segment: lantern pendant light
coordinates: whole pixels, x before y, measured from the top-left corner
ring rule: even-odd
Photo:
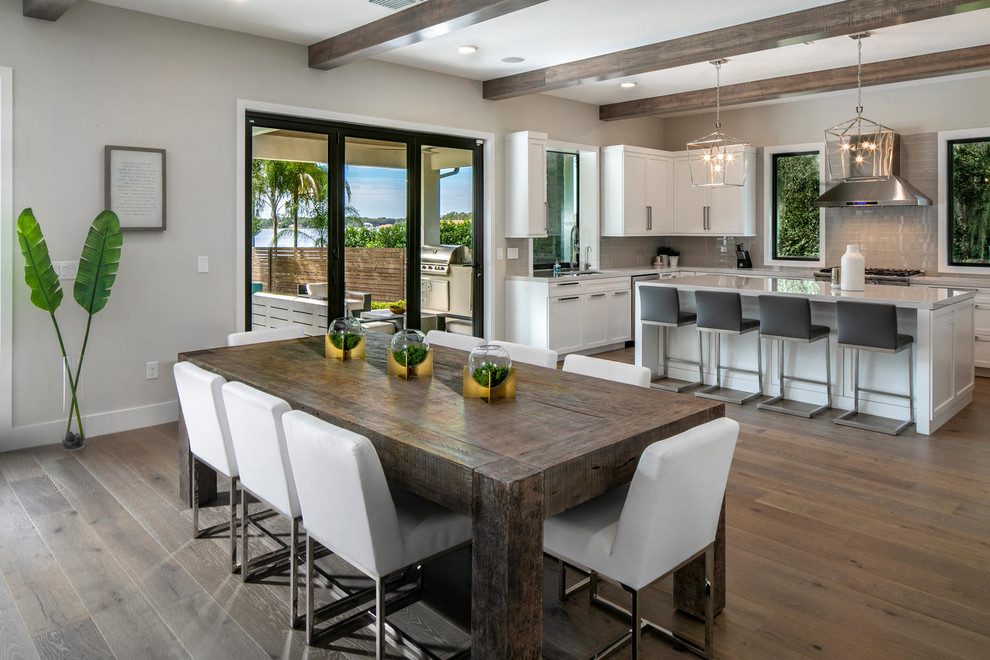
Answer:
[[[894,131],[862,116],[863,109],[861,72],[862,66],[862,39],[870,36],[868,32],[849,36],[857,42],[858,55],[857,74],[857,86],[858,98],[855,118],[824,130],[829,179],[836,181],[850,182],[855,181],[876,181],[889,179],[891,172],[895,135]]]
[[[721,133],[720,108],[720,67],[728,60],[720,59],[710,62],[716,68],[716,109],[715,132],[687,144],[692,186],[697,187],[710,187],[743,186],[745,182],[747,149],[748,143]]]

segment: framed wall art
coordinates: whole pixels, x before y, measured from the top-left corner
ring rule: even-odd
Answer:
[[[165,149],[160,149],[106,145],[105,150],[105,207],[118,215],[122,231],[163,231],[166,227],[166,197],[165,192],[166,168]]]

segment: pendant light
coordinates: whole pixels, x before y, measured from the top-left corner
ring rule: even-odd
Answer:
[[[721,59],[710,62],[716,69],[716,109],[715,132],[687,144],[692,186],[701,187],[743,186],[745,182],[746,166],[746,155],[745,148],[748,143],[726,135],[721,132],[720,110],[720,67],[727,59]]]
[[[872,181],[885,180],[890,178],[895,136],[894,131],[878,123],[862,117],[863,110],[861,73],[862,65],[862,40],[871,35],[867,32],[849,36],[857,42],[858,57],[857,70],[857,86],[858,98],[855,118],[825,130],[826,154],[829,178],[834,181]]]

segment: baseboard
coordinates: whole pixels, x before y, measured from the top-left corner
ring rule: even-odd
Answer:
[[[178,409],[177,400],[114,411],[84,415],[83,422],[87,437],[93,437],[176,421],[178,417]],[[0,452],[60,443],[64,430],[64,421],[51,421],[26,426],[16,427],[0,436]]]

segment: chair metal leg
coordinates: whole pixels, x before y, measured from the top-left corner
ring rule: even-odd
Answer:
[[[376,607],[375,611],[376,623],[376,660],[384,660],[385,656],[385,615],[386,611],[385,604],[385,587],[383,578],[375,577],[376,591]]]
[[[642,618],[640,606],[640,595],[638,590],[631,590],[631,630],[632,656],[633,660],[637,660],[640,652],[642,636]]]
[[[305,567],[306,577],[306,634],[307,646],[313,643],[314,622],[315,617],[314,613],[315,597],[314,570],[314,542],[311,536],[307,532],[306,543],[306,563]]]
[[[699,382],[704,385],[703,356],[703,339],[702,334],[699,330],[697,333],[699,350],[698,366],[699,368]]]
[[[249,564],[250,566],[248,523],[248,494],[246,490],[242,488],[241,507],[241,518],[242,522],[241,529],[241,542],[242,546],[241,557],[241,573],[242,583],[246,583],[249,571]]]
[[[290,547],[290,552],[289,556],[290,562],[290,628],[295,628],[300,624],[298,613],[298,558],[299,526],[301,518],[294,518],[291,524]]]
[[[915,422],[914,401],[914,365],[915,361],[914,356],[915,347],[913,342],[909,348],[908,356],[909,364],[909,424],[913,424]]]
[[[763,372],[762,349],[762,343],[759,332],[756,332],[757,346],[757,366],[758,386],[756,395],[759,396],[763,394]]]
[[[825,337],[825,344],[826,366],[826,406],[831,409],[831,397],[832,387],[831,370],[830,347],[830,341],[829,337]]]
[[[192,502],[193,514],[193,538],[199,538],[199,494],[197,474],[197,462],[195,454],[191,454],[191,466],[192,472],[190,497]]]
[[[237,559],[236,540],[237,532],[236,507],[237,485],[240,479],[236,476],[230,477],[230,484],[229,489],[230,493],[229,504],[229,544],[231,568],[232,575],[237,572],[239,567]],[[248,524],[245,520],[244,525]]]

